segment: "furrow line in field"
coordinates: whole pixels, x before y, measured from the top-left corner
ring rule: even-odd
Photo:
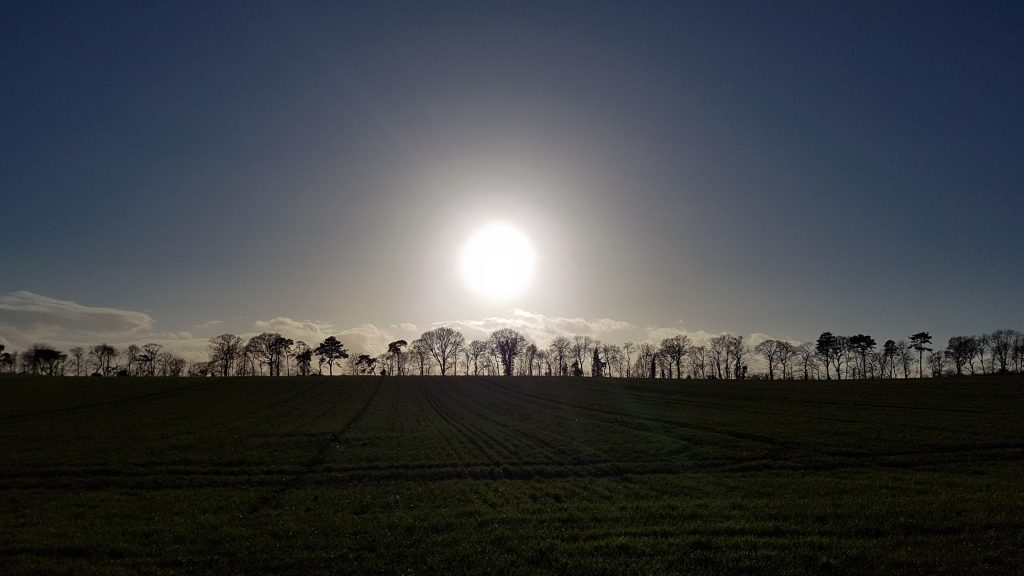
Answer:
[[[529,425],[527,433],[522,424],[514,421],[509,415],[516,412],[511,403],[523,406],[530,406],[523,399],[499,393],[491,387],[474,387],[473,392],[474,396],[482,396],[488,400],[470,404],[463,400],[461,402],[467,411],[490,424],[487,428],[500,429],[521,439],[514,446],[540,447],[549,460],[555,461],[566,453],[565,437],[554,430]],[[586,460],[595,461],[600,460],[602,455],[585,447],[587,454],[583,455]],[[499,408],[505,417],[499,417],[495,408]],[[529,411],[518,410],[519,414],[530,415]],[[456,395],[462,399],[469,394]]]
[[[314,454],[303,466],[302,471],[283,484],[280,489],[274,491],[258,502],[248,511],[247,515],[253,515],[265,510],[278,501],[291,489],[301,485],[302,481],[318,467],[323,465],[326,461],[328,452],[332,446],[337,446],[344,435],[364,418],[379,393],[383,377],[379,377],[376,382],[374,389],[357,413],[340,428],[329,436],[325,441],[320,441],[320,445]]]
[[[181,392],[187,392],[208,385],[208,381],[195,384],[138,395],[90,403],[70,407],[1,416],[0,420],[15,421],[24,421],[53,415],[77,412],[102,407],[112,406],[140,400],[149,400]]]
[[[473,425],[470,420],[475,419],[484,420],[478,406],[470,403],[466,400],[467,394],[453,394],[450,386],[445,383],[439,383],[434,389],[440,400],[467,417],[458,418],[462,421],[465,430],[488,443],[495,452],[504,452],[505,456],[500,459],[504,461],[522,457],[510,437],[516,433],[514,426],[507,420],[503,421],[493,418],[485,420],[494,425]],[[503,438],[496,435],[495,430],[510,438]]]
[[[428,403],[434,411],[449,427],[459,435],[482,456],[495,463],[500,462],[501,459],[494,454],[480,440],[479,436],[474,434],[463,424],[441,405],[435,394],[433,388],[438,385],[436,383],[432,385],[421,385],[421,388]]]
[[[441,439],[447,447],[450,457],[459,462],[464,462],[465,456],[465,452],[460,446],[452,437],[456,432],[440,414],[436,410],[427,395],[425,388],[420,380],[416,380],[415,384],[421,399],[425,405],[424,421],[429,423],[431,428]]]
[[[784,446],[785,442],[773,437],[741,432],[723,430],[708,426],[686,423],[671,419],[651,417],[623,411],[596,407],[543,396],[517,389],[499,382],[494,378],[484,378],[481,380],[490,385],[499,387],[511,393],[534,398],[538,401],[556,405],[563,405],[588,412],[635,419],[635,420],[655,422],[674,427],[721,435],[736,439],[756,442],[772,446]]]

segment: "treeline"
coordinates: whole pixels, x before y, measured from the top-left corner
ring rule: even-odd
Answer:
[[[86,348],[75,346],[64,352],[46,344],[34,344],[24,351],[6,351],[4,346],[0,344],[0,372],[53,376],[153,376],[176,377],[195,374],[192,369],[196,363],[190,363],[183,358],[164,350],[162,344],[148,343],[140,346],[132,344],[122,349],[103,343]]]
[[[131,345],[121,350],[107,344],[72,348],[66,353],[39,343],[20,353],[6,351],[0,344],[0,372],[46,375],[139,376],[214,376],[375,374],[392,375],[499,375],[661,378],[730,379],[863,379],[924,377],[926,366],[928,376],[1021,373],[1024,369],[1024,333],[1014,330],[999,330],[979,336],[953,336],[941,350],[933,348],[930,333],[920,332],[900,340],[887,340],[879,346],[873,336],[862,334],[843,336],[824,331],[815,342],[797,343],[772,338],[750,346],[742,337],[729,334],[714,336],[699,346],[682,333],[656,342],[608,344],[583,335],[555,337],[547,347],[541,348],[514,329],[502,328],[485,339],[467,341],[462,333],[448,326],[429,330],[411,342],[396,340],[378,354],[352,354],[336,336],[329,336],[315,346],[268,331],[247,339],[227,333],[209,339],[207,360],[190,362],[165,350],[158,344]]]

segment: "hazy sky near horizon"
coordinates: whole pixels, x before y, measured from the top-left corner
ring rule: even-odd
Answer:
[[[534,335],[572,329],[615,340],[663,331],[756,333],[808,340],[824,330],[897,338],[923,329],[943,337],[1024,326],[1021,227],[1024,197],[1024,5],[1019,2],[787,3],[315,2],[12,2],[0,7],[0,342],[204,338],[228,329],[240,333],[272,328],[347,334],[374,344],[446,321],[465,327],[526,326]],[[481,224],[511,222],[537,247],[538,272],[528,292],[500,303],[468,292],[456,265],[461,245]]]

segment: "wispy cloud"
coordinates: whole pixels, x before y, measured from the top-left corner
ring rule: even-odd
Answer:
[[[110,308],[86,306],[70,301],[56,299],[24,291],[19,291],[0,296],[0,336],[10,345],[24,347],[36,342],[69,342],[113,340],[128,340],[153,333],[154,320],[146,313]]]
[[[224,325],[226,323],[222,320],[211,320],[204,323],[194,325],[193,328],[198,329],[211,329],[219,327]]]

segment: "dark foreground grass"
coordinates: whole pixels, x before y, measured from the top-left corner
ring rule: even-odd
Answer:
[[[452,378],[54,379],[0,378],[0,574],[720,574],[1024,574],[1024,382],[1018,379],[875,382],[749,383],[456,377]]]

